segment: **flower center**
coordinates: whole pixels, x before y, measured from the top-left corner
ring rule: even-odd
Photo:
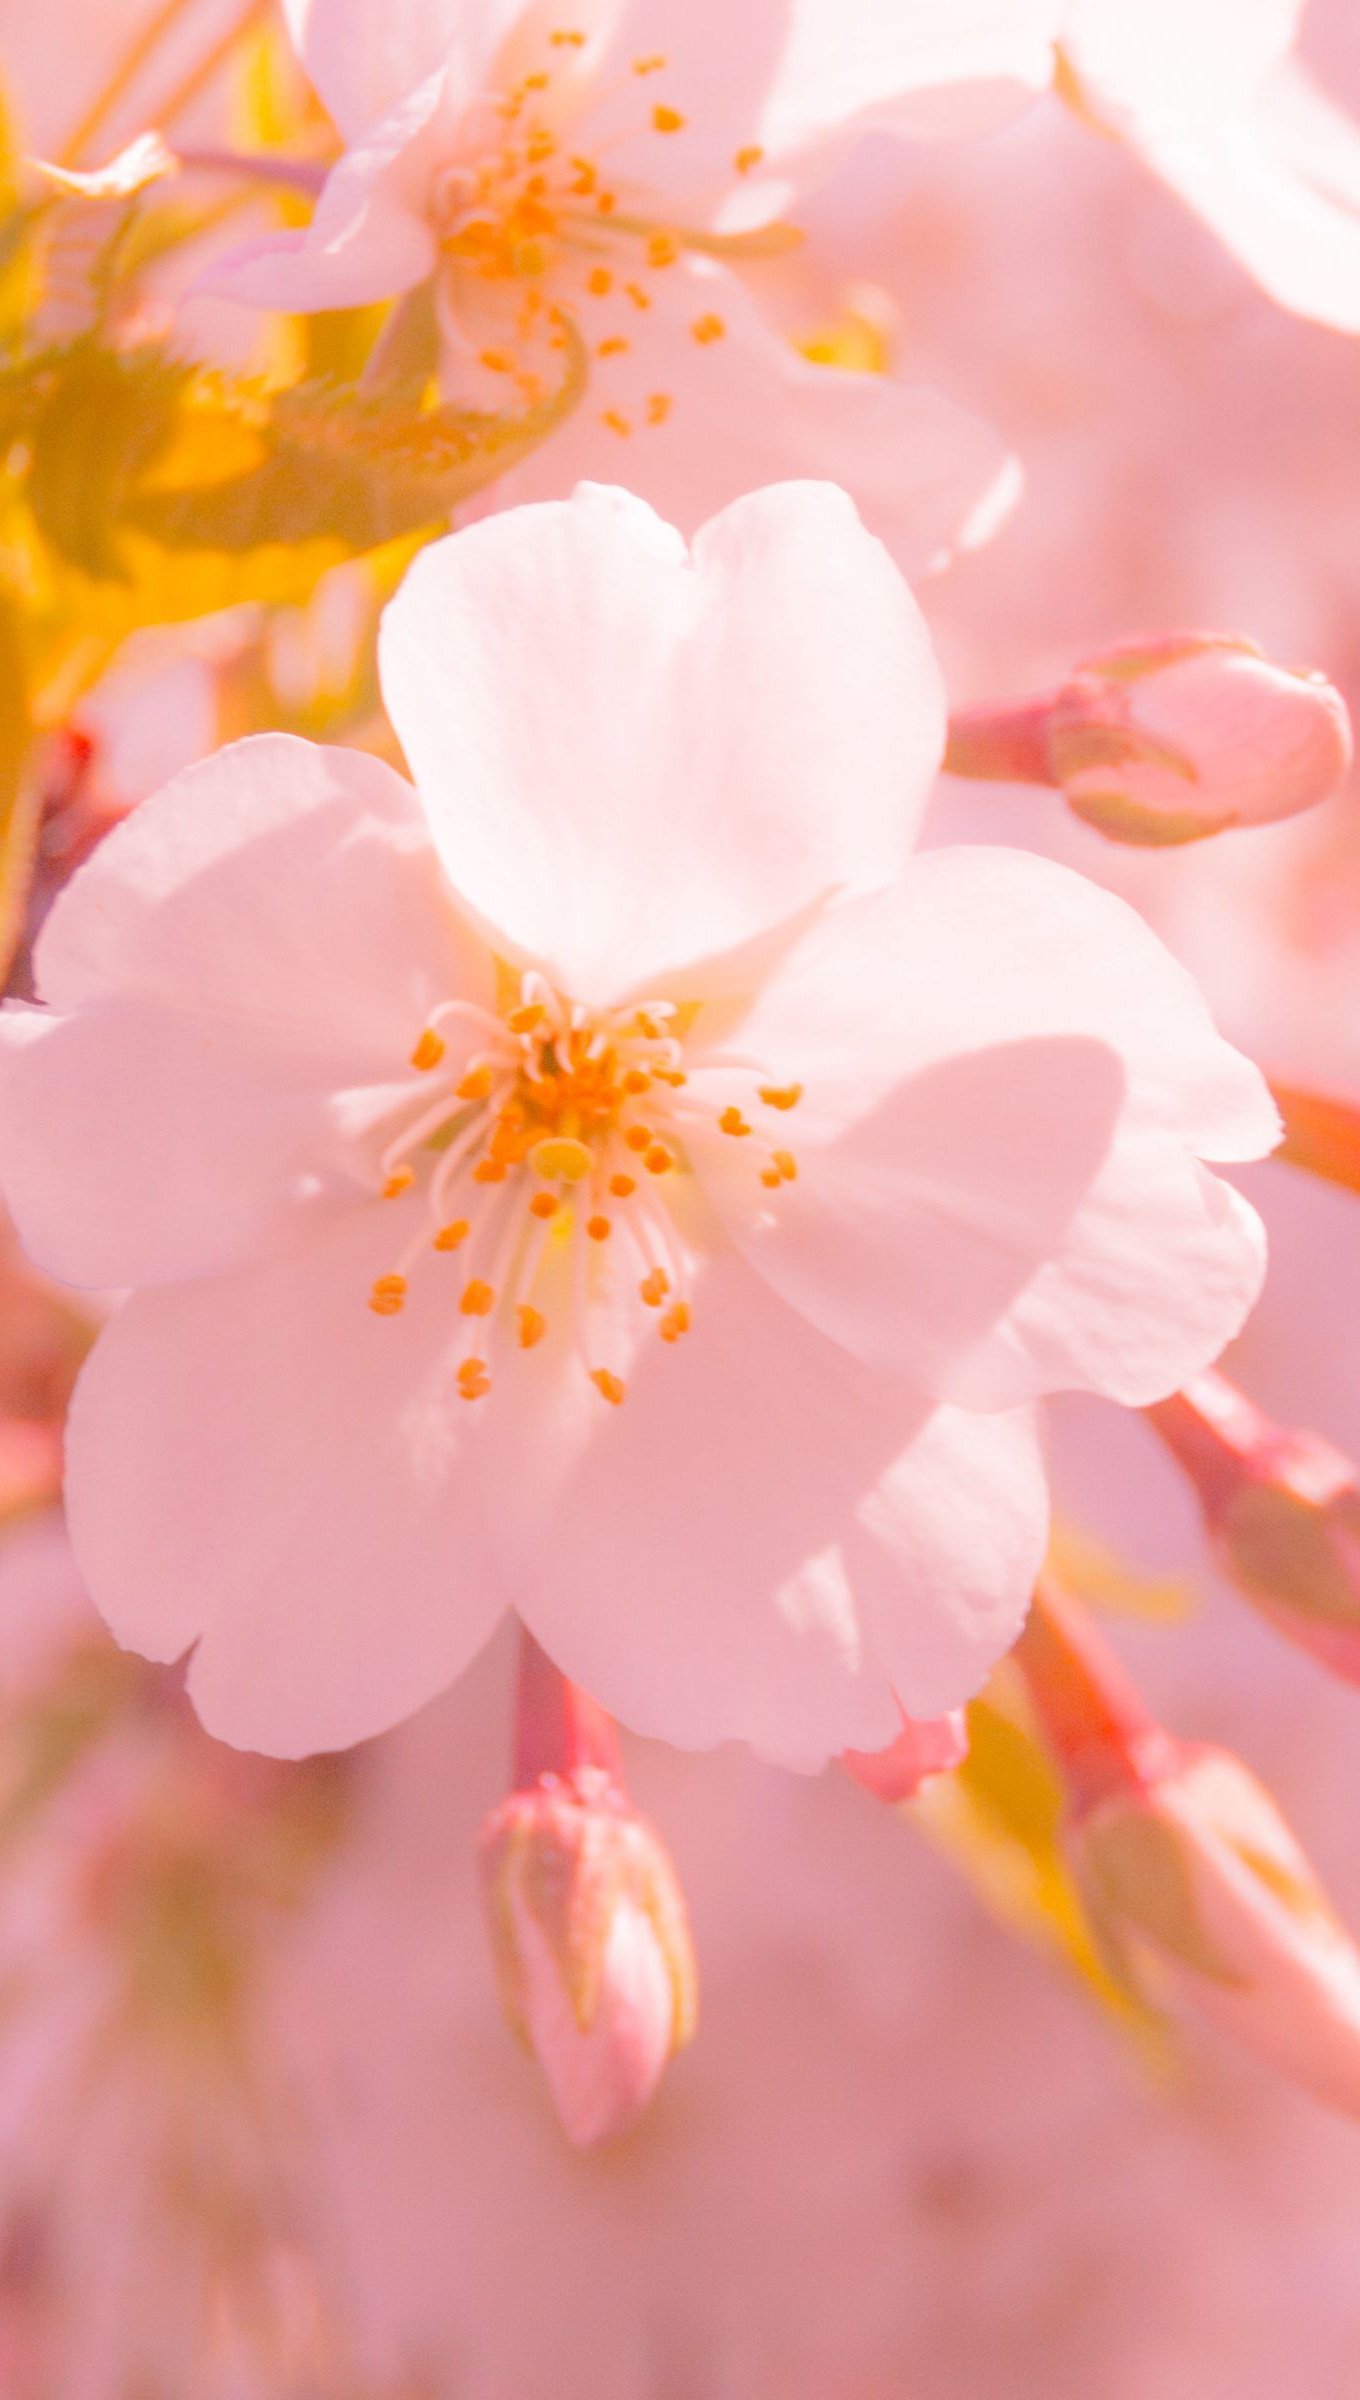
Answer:
[[[377,1315],[394,1317],[407,1305],[411,1268],[427,1251],[458,1256],[462,1351],[456,1375],[461,1396],[474,1401],[490,1391],[495,1345],[508,1339],[531,1350],[549,1333],[550,1288],[568,1310],[572,1343],[597,1392],[614,1405],[626,1396],[623,1375],[602,1354],[624,1298],[626,1316],[649,1318],[662,1342],[677,1343],[691,1327],[689,1246],[676,1214],[692,1176],[688,1144],[700,1128],[744,1143],[762,1187],[775,1194],[797,1178],[797,1161],[777,1140],[778,1120],[799,1102],[801,1086],[767,1081],[753,1062],[712,1051],[691,1063],[702,1087],[704,1069],[750,1068],[750,1113],[725,1096],[703,1098],[692,1083],[684,1039],[693,1011],[660,999],[593,1014],[561,997],[539,972],[530,970],[500,1013],[455,999],[433,1010],[410,1054],[417,1081],[397,1104],[405,1121],[386,1143],[378,1163],[384,1200],[420,1196],[423,1220],[394,1269],[375,1280],[368,1301]]]
[[[588,149],[574,147],[564,125],[570,102],[558,88],[587,36],[568,26],[549,33],[543,64],[502,97],[482,104],[465,126],[466,159],[439,170],[429,200],[445,263],[441,286],[446,333],[469,364],[506,381],[532,406],[551,389],[551,354],[567,347],[567,324],[573,324],[603,386],[601,421],[619,437],[667,422],[675,395],[649,388],[628,367],[639,319],[655,305],[659,280],[688,250],[723,259],[774,255],[798,243],[798,230],[778,222],[727,236],[684,226],[656,212],[654,187],[646,172],[646,146],[685,140],[687,119],[664,98],[667,61],[661,56],[635,59],[630,77],[648,86],[652,104],[640,107],[637,122]],[[700,353],[724,339],[728,326],[717,308],[696,304],[689,330]],[[764,154],[752,143],[733,154],[733,174],[750,174]],[[496,129],[489,142],[477,129],[488,112]],[[592,107],[611,96],[593,90]]]

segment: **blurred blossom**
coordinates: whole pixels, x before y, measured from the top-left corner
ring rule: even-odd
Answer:
[[[0,1694],[0,1957],[8,2003],[1,2031],[0,2338],[8,2347],[14,2400],[112,2400],[191,2389],[215,2400],[305,2400],[317,2389],[351,2393],[327,2280],[327,2224],[306,2129],[268,2030],[265,1969],[282,1930],[330,1852],[341,1824],[341,1774],[334,1761],[289,1771],[242,1759],[209,1743],[160,1671],[117,1653],[84,1607],[60,1530],[50,1523],[0,1546],[7,1665]]]
[[[39,946],[44,1009],[7,1012],[4,1174],[31,1251],[75,1281],[141,1289],[102,1338],[74,1406],[68,1448],[73,1534],[95,1597],[123,1638],[166,1659],[198,1640],[188,1685],[213,1730],[283,1754],[345,1744],[398,1720],[462,1670],[512,1599],[557,1663],[625,1721],[701,1747],[732,1735],[801,1768],[958,1706],[1015,1634],[1045,1539],[1045,1495],[1032,1402],[1059,1387],[1148,1402],[1215,1356],[1255,1299],[1264,1260],[1255,1214],[1200,1163],[1267,1150],[1277,1126],[1259,1073],[1217,1037],[1193,985],[1122,905],[1046,862],[985,850],[909,855],[943,730],[937,675],[910,592],[841,494],[806,484],[752,496],[685,545],[630,496],[588,487],[569,504],[513,512],[426,549],[384,619],[382,682],[418,791],[373,759],[270,737],[226,751],[140,809],[70,884]]]
[[[1320,89],[1293,49],[1305,0],[1136,0],[1069,0],[1063,19],[1059,87],[1081,112],[1116,134],[1199,215],[1262,287],[1283,306],[1345,332],[1360,332],[1360,127]]]
[[[687,531],[750,487],[792,474],[838,478],[913,573],[987,537],[1016,494],[1016,469],[991,431],[934,392],[885,375],[816,367],[781,340],[760,307],[763,270],[806,238],[796,218],[804,193],[866,132],[961,133],[1018,109],[1049,78],[1051,0],[971,0],[942,14],[932,0],[801,0],[794,11],[746,0],[738,21],[711,1],[658,11],[651,0],[599,0],[553,27],[540,9],[503,10],[485,22],[429,0],[386,0],[379,39],[356,0],[296,0],[287,12],[305,63],[348,147],[322,193],[309,229],[259,242],[212,272],[211,290],[262,308],[317,311],[383,300],[434,283],[447,395],[483,408],[532,407],[563,384],[569,342],[589,364],[585,396],[556,434],[496,489],[496,503],[567,494],[581,476],[627,482]]]

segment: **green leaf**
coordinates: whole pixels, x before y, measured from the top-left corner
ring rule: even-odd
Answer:
[[[414,409],[380,389],[306,384],[278,396],[258,430],[264,454],[255,465],[225,479],[139,494],[128,505],[128,521],[166,546],[243,552],[270,543],[334,542],[351,555],[381,546],[446,517],[451,509],[519,462],[552,433],[574,406],[584,384],[585,356],[579,345],[566,352],[563,382],[555,394],[522,413],[497,415],[450,408]]]

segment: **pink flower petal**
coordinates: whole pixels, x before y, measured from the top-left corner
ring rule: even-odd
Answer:
[[[464,105],[476,89],[479,72],[488,62],[505,24],[519,12],[519,0],[380,0],[282,0],[288,30],[311,79],[341,134],[353,142],[393,111],[426,79],[449,66]]]
[[[770,1210],[732,1145],[710,1136],[699,1171],[738,1241],[784,1296],[871,1364],[974,1407],[1010,1406],[1047,1388],[1090,1387],[1135,1405],[1163,1394],[1223,1348],[1255,1298],[1264,1262],[1255,1215],[1201,1169],[1197,1158],[1259,1156],[1277,1137],[1277,1122],[1260,1073],[1216,1035],[1197,987],[1129,908],[1063,869],[1021,854],[979,850],[934,853],[916,862],[894,892],[826,917],[779,970],[741,1030],[740,1041],[806,1092],[789,1134],[800,1177],[782,1205]]]
[[[344,155],[326,181],[308,228],[256,241],[214,263],[201,282],[203,292],[258,308],[306,311],[366,305],[392,297],[427,279],[438,261],[434,235],[424,213],[428,185],[449,118],[449,99],[443,75],[432,75]]]
[[[345,1746],[400,1720],[459,1675],[499,1619],[503,1604],[482,1539],[475,1458],[479,1421],[453,1391],[449,1350],[457,1312],[438,1305],[439,1261],[432,1257],[405,1316],[379,1320],[365,1304],[373,1278],[390,1264],[391,1220],[378,1203],[313,1240],[304,1251],[240,1275],[134,1296],[105,1331],[79,1383],[69,1425],[68,1504],[73,1544],[93,1597],[119,1640],[153,1657],[173,1659],[201,1635],[188,1682],[206,1726],[225,1740],[281,1756]]]
[[[1045,1540],[1047,1498],[1029,1414],[964,1418],[865,1370],[780,1304],[730,1252],[713,1260],[695,1293],[693,1331],[671,1351],[658,1344],[636,1362],[623,1406],[609,1413],[569,1475],[540,1472],[527,1425],[514,1524],[496,1534],[513,1545],[516,1605],[558,1665],[631,1726],[690,1748],[738,1737],[777,1762],[810,1769],[846,1748],[881,1749],[900,1731],[901,1711],[938,1716],[971,1694],[1020,1627]]]
[[[741,495],[783,477],[821,477],[841,485],[907,576],[917,578],[992,537],[1021,488],[1018,467],[992,428],[928,386],[812,363],[772,328],[737,275],[702,259],[678,261],[650,311],[627,320],[628,353],[595,366],[586,398],[557,434],[496,485],[495,505],[566,496],[580,479],[621,480],[687,534]],[[667,404],[663,422],[652,422],[658,404]]]
[[[911,841],[942,738],[941,690],[922,621],[906,586],[838,491],[807,485],[753,493],[703,530],[692,552],[637,499],[588,487],[569,502],[495,517],[422,554],[384,618],[380,653],[384,694],[422,792],[446,869],[471,907],[584,1001],[615,998],[693,958],[733,947],[805,909],[834,887],[875,886],[895,873]]]
[[[1202,127],[1150,126],[1136,144],[1148,164],[1189,204],[1268,294],[1286,309],[1346,333],[1360,332],[1360,127],[1331,104],[1297,65],[1281,68],[1248,114]]]
[[[316,1218],[357,1197],[353,1171],[339,1156],[332,1102],[337,1091],[401,1078],[431,1003],[490,971],[451,911],[411,788],[377,760],[268,734],[225,750],[181,775],[111,834],[53,909],[37,949],[37,977],[48,1011],[7,1010],[0,1017],[0,1109],[8,1199],[31,1254],[64,1280],[96,1287],[158,1281],[231,1268],[259,1245],[302,1237]]]

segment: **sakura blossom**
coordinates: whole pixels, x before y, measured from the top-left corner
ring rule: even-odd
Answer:
[[[823,0],[749,0],[736,20],[705,0],[590,0],[579,10],[526,5],[469,13],[440,0],[391,0],[378,21],[364,0],[289,0],[287,22],[345,147],[305,232],[276,235],[212,269],[211,290],[275,311],[333,309],[433,288],[447,394],[487,408],[534,405],[563,383],[570,348],[587,361],[585,397],[552,439],[498,485],[496,504],[567,494],[582,476],[626,483],[688,532],[740,493],[785,474],[832,476],[850,490],[911,572],[985,538],[1015,497],[1015,465],[993,432],[940,394],[902,379],[823,368],[796,354],[761,305],[771,267],[802,242],[801,199],[849,146],[878,128],[903,136],[963,134],[1020,107],[1047,83],[1053,58],[1047,0],[973,0],[943,13],[928,0],[860,0],[850,13]]]
[[[492,520],[427,549],[386,614],[383,689],[417,785],[370,758],[261,736],[190,771],[109,838],[56,904],[35,956],[42,1006],[8,1012],[2,1110],[9,1197],[31,1256],[70,1282],[134,1288],[85,1371],[70,1419],[68,1497],[74,1541],[94,1596],[122,1640],[189,1667],[203,1721],[225,1738],[284,1753],[340,1746],[403,1716],[456,1675],[512,1605],[560,1667],[630,1724],[699,1746],[734,1735],[794,1765],[887,1745],[902,1722],[957,1707],[1018,1630],[1045,1535],[1034,1399],[1058,1387],[1151,1401],[1217,1354],[1256,1296],[1264,1251],[1255,1214],[1199,1163],[1268,1150],[1277,1122],[1259,1073],[1219,1039],[1192,985],[1117,901],[1023,854],[910,851],[943,733],[938,677],[907,585],[839,493],[800,485],[741,501],[686,546],[637,499],[602,488]]]
[[[0,33],[0,1193],[0,1661],[0,2390],[16,2400],[788,2400],[1355,2400],[1360,1874],[1347,1787],[1358,1679],[1360,874],[1351,719],[1360,696],[1354,346],[1360,19],[1351,0],[748,0],[127,0],[57,0]]]

